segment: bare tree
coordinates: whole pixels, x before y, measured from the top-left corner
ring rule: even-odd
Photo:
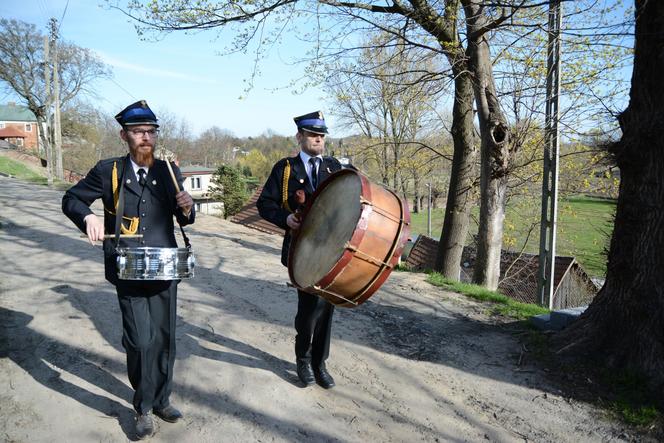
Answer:
[[[441,124],[436,111],[441,92],[440,81],[427,81],[422,79],[423,73],[434,75],[436,71],[436,60],[428,53],[404,46],[401,41],[395,41],[388,35],[383,34],[371,39],[366,45],[372,49],[365,49],[353,63],[339,63],[331,67],[326,83],[334,101],[334,112],[340,117],[341,123],[349,129],[362,134],[365,139],[363,149],[359,154],[376,165],[382,182],[396,190],[401,188],[405,198],[404,161],[410,159],[420,149],[429,148],[422,140],[429,134],[439,132]],[[431,147],[429,158],[441,157],[435,149]]]
[[[51,94],[46,88],[44,71],[51,68],[44,64],[44,36],[31,24],[16,20],[0,19],[0,80],[7,88],[20,97],[36,117],[39,127],[40,139],[45,150],[51,152],[51,141],[46,130],[50,110]],[[82,92],[90,92],[87,88],[98,78],[110,75],[108,70],[96,55],[89,50],[68,43],[60,43],[58,69],[60,81],[60,99],[63,106]],[[50,175],[49,183],[53,182]]]

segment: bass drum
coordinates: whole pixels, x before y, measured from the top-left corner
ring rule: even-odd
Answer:
[[[371,183],[367,177],[353,170],[347,169],[333,173],[316,191],[304,212],[301,227],[294,234],[289,253],[288,267],[290,280],[294,286],[306,292],[320,296],[336,306],[354,307],[363,303],[377,291],[397,264],[409,235],[410,215],[406,204],[397,194],[383,187]]]

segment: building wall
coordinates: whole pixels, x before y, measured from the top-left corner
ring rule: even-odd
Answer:
[[[4,121],[0,121],[0,128],[14,128],[19,130],[23,132],[26,136],[23,147],[26,149],[37,152],[39,147],[38,126],[36,122],[26,122]]]
[[[184,186],[184,190],[191,194],[193,198],[200,198],[207,197],[212,176],[211,174],[195,174],[185,176]]]
[[[222,202],[210,201],[195,201],[195,205],[197,213],[205,214],[208,215],[212,215],[223,216],[224,206]]]

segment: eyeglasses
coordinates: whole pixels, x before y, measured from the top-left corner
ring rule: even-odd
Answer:
[[[146,135],[147,135],[151,138],[156,138],[159,134],[159,130],[154,128],[152,129],[147,130],[141,129],[129,129],[126,131],[137,137],[142,137]]]

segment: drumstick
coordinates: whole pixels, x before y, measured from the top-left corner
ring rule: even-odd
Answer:
[[[120,234],[120,238],[142,238],[144,234]],[[103,239],[110,239],[115,238],[115,234],[105,234]],[[80,238],[86,238],[88,237],[86,234],[82,234],[81,233]]]
[[[174,174],[172,167],[170,164],[170,162],[167,158],[166,162],[168,169],[174,184],[175,185],[176,193],[179,193],[180,191],[179,185]]]

